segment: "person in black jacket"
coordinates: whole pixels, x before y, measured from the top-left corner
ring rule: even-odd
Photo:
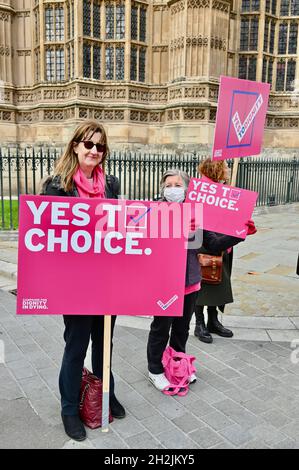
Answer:
[[[200,289],[201,274],[199,264],[197,258],[200,248],[189,248],[187,255],[185,290],[183,317],[176,317],[156,316],[151,324],[148,340],[147,349],[147,353],[149,376],[150,382],[160,391],[171,389],[170,384],[165,375],[162,363],[162,356],[168,342],[173,349],[178,352],[185,352],[186,345],[188,338],[190,321],[194,310],[197,294]],[[162,177],[161,184],[160,193],[164,201],[182,203],[185,199],[190,176],[179,170],[175,169],[166,171]],[[223,235],[203,230],[203,246],[212,252],[224,250],[244,240],[230,236]],[[190,378],[190,383],[196,382],[196,377],[194,373]]]
[[[105,177],[105,162],[108,152],[107,139],[104,127],[96,121],[86,121],[77,127],[64,153],[56,165],[53,177],[47,179],[44,183],[41,194],[56,196],[64,196],[108,198],[118,198],[119,188],[118,180],[113,176]],[[104,316],[64,315],[65,331],[64,330],[65,348],[59,378],[59,384],[62,410],[61,414],[66,434],[73,439],[80,441],[86,439],[86,432],[84,426],[79,417],[79,398],[83,365],[90,339],[92,340],[92,364],[93,374],[102,380],[103,368],[103,350]],[[114,379],[111,371],[110,378],[110,407],[112,416],[116,418],[122,418],[126,415],[124,408],[118,401],[114,392]],[[112,315],[111,339],[116,317]]]

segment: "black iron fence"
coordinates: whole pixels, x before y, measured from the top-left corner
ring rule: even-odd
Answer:
[[[31,148],[23,150],[0,150],[0,229],[9,229],[16,228],[18,223],[18,199],[20,194],[38,194],[41,180],[47,175],[52,173],[55,161],[61,155],[61,150],[53,149],[35,149]],[[159,184],[162,174],[169,168],[179,168],[185,171],[191,176],[198,176],[197,171],[198,164],[205,156],[198,154],[142,154],[128,151],[126,152],[111,152],[107,164],[106,174],[112,174],[118,177],[120,181],[122,194],[129,199],[151,200],[157,197],[159,193]],[[290,203],[299,201],[299,160],[295,156],[292,160],[280,159],[262,159],[255,157],[240,160],[236,186],[243,188],[257,191],[259,195],[257,205],[274,205]],[[233,162],[229,161],[231,167]]]

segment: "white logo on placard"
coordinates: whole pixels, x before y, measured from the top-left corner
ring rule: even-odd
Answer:
[[[48,309],[47,303],[48,301],[48,299],[40,299],[26,298],[22,300],[22,307],[23,309],[34,310]]]
[[[241,142],[246,134],[250,126],[255,118],[263,103],[263,98],[261,94],[260,94],[257,99],[253,106],[249,112],[243,123],[241,121],[237,110],[232,119],[232,122],[234,126],[239,142]]]
[[[178,298],[178,297],[179,296],[175,295],[164,304],[161,300],[157,301],[158,306],[163,310],[165,310],[171,306]]]

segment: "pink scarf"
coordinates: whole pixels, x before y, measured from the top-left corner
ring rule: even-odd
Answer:
[[[104,174],[102,169],[99,165],[93,169],[92,177],[93,175],[92,186],[82,171],[80,167],[78,169],[73,178],[78,191],[80,197],[89,198],[105,198],[105,179]]]

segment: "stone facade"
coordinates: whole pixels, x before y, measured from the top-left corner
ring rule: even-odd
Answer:
[[[140,146],[183,148],[210,147],[213,138],[218,93],[219,75],[227,75],[271,82],[272,87],[264,143],[265,147],[294,148],[299,147],[299,96],[291,87],[299,81],[299,69],[296,65],[299,51],[298,27],[299,8],[291,6],[297,1],[275,0],[93,0],[0,0],[0,81],[0,137],[2,144],[47,144],[63,145],[78,122],[83,119],[94,117],[105,124],[113,148],[124,148]],[[286,39],[285,51],[282,45]]]

